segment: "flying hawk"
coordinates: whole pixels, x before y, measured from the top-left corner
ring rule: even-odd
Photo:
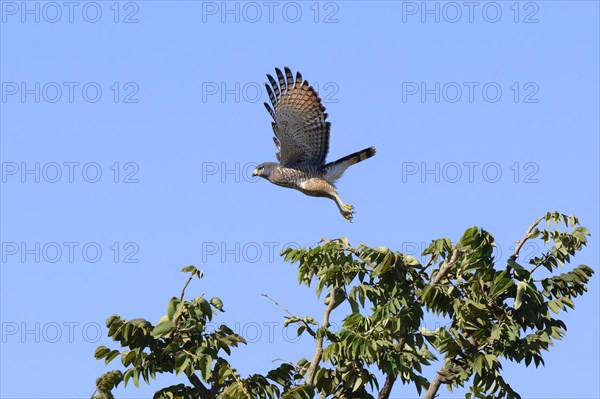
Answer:
[[[284,67],[285,77],[280,69],[276,68],[277,82],[271,75],[266,74],[270,84],[265,84],[272,106],[264,104],[273,119],[272,126],[275,136],[273,140],[278,150],[276,156],[279,163],[271,162],[262,163],[254,170],[253,175],[262,177],[277,185],[298,190],[310,196],[331,198],[336,204],[341,214],[351,223],[354,212],[354,206],[343,202],[337,193],[335,183],[348,167],[375,155],[376,147],[370,147],[346,156],[330,163],[324,163],[329,149],[330,122],[326,121],[328,115],[317,93],[307,80],[302,80],[301,74],[297,72],[295,80],[290,68]]]

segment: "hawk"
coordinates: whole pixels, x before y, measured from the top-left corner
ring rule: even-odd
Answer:
[[[284,73],[276,67],[277,80],[267,73],[269,84],[265,84],[272,106],[263,103],[273,119],[272,126],[275,136],[273,140],[277,148],[276,158],[280,163],[268,162],[260,164],[253,172],[253,176],[259,176],[277,185],[298,190],[309,196],[325,197],[334,201],[343,217],[351,223],[354,212],[354,206],[343,202],[337,193],[335,183],[349,166],[374,156],[376,151],[375,147],[370,147],[351,154],[329,163],[325,162],[329,148],[330,122],[326,121],[328,115],[317,93],[307,80],[303,80],[299,72],[294,77],[289,67],[284,67]]]

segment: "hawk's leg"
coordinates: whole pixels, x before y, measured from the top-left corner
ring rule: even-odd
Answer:
[[[353,206],[349,204],[345,204],[341,199],[336,192],[333,196],[337,206],[343,217],[351,223],[354,215],[354,208]]]

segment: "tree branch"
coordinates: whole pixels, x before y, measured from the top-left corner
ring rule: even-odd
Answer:
[[[456,377],[456,373],[458,373],[458,369],[451,367],[450,368],[446,366],[446,362],[450,359],[446,358],[442,366],[431,383],[423,399],[434,399],[436,396],[439,389],[442,384],[447,384],[453,381]]]
[[[454,377],[452,371],[447,368],[445,364],[444,364],[437,373],[434,379],[431,383],[425,395],[424,399],[434,399],[441,385],[451,382]],[[540,217],[529,226],[525,235],[520,241],[518,241],[514,252],[510,259],[514,260],[518,259],[519,253],[526,241],[530,239],[536,226],[544,219]],[[456,263],[458,256],[458,252],[455,247],[448,263],[440,268],[437,275],[432,279],[431,284],[432,286],[438,284],[444,277],[450,268],[452,266]],[[473,339],[472,344],[477,347],[478,351],[485,349],[489,344],[479,345],[472,337],[468,337]]]
[[[458,250],[455,248],[453,248],[450,258],[443,266],[441,266],[438,272],[429,285],[433,286],[439,283],[445,276],[452,266],[457,262],[458,258]]]
[[[314,387],[314,376],[317,368],[322,358],[324,334],[322,334],[316,338],[316,346],[312,361],[307,371],[306,376],[306,384]],[[323,321],[320,329],[327,329],[329,326],[329,318],[332,311],[336,303],[336,292],[338,288],[337,285],[330,287],[330,295],[329,302],[324,312],[323,317]]]
[[[196,374],[190,374],[192,375],[188,375],[188,378],[194,387],[198,392],[202,398],[210,399],[214,397],[211,392],[202,382]]]
[[[185,291],[187,287],[192,280],[194,276],[195,273],[191,273],[190,277],[188,279],[184,285],[180,295],[179,301],[182,302],[184,297]],[[170,339],[173,335],[177,330],[177,329],[171,332],[165,336],[165,339]],[[176,325],[181,314],[173,321]],[[197,381],[200,382],[200,380]]]
[[[511,258],[513,261],[517,259],[519,255],[519,253],[525,242],[531,238],[532,234],[532,232],[535,228],[544,218],[542,217],[533,222],[529,227],[524,237],[519,241],[518,241],[514,252]]]
[[[429,258],[425,265],[423,267],[422,271],[424,272],[428,267],[432,265],[434,257],[433,253]]]
[[[450,372],[445,366],[445,364],[443,364],[431,383],[425,395],[424,399],[434,399],[442,383],[450,382],[444,375],[448,375]],[[458,260],[459,250],[458,252],[457,247],[453,248],[451,253],[450,258],[445,265],[441,266],[437,274],[431,281],[430,285],[433,286],[438,284],[445,276],[450,269]]]
[[[397,377],[387,373],[385,381],[383,386],[379,392],[378,399],[388,399],[391,393],[394,384]]]
[[[449,270],[457,263],[459,252],[456,248],[453,248],[451,252],[450,257],[444,265],[440,267],[436,276],[431,279],[430,285],[433,286],[438,284],[446,275]],[[396,377],[388,373],[383,386],[379,393],[378,399],[388,399],[396,379]],[[425,398],[434,398],[436,393],[443,381],[438,371],[438,373],[431,384],[427,392],[429,396]],[[398,339],[398,342],[394,345],[394,349],[399,352],[403,349],[405,337]],[[429,258],[429,259],[426,265],[427,268],[433,263],[433,256]],[[442,368],[439,372],[443,372],[446,368]]]
[[[266,294],[262,294],[260,295],[268,299],[283,310],[283,311],[291,317],[299,317],[294,315],[289,311],[289,310],[281,305],[276,301],[270,297]],[[308,323],[301,319],[299,320],[305,327],[307,332],[314,338],[316,338],[316,334],[314,330],[312,330],[312,329]]]
[[[389,399],[391,392],[397,376],[391,374],[387,374],[384,384],[382,388],[379,392],[378,399]],[[404,348],[406,336],[402,336],[394,345],[394,351],[401,352]]]
[[[192,273],[185,284],[183,288],[179,299],[181,300],[179,301],[183,301],[184,296],[185,292],[186,289],[189,284],[192,280],[194,276],[194,273]]]
[[[242,391],[245,395],[247,399],[252,399],[252,397],[248,392],[244,386],[242,381],[240,379],[236,372],[232,369],[228,362],[225,363],[231,373]]]
[[[441,371],[442,373],[445,368],[445,366],[441,366],[443,367],[440,369],[431,383],[424,397],[424,399],[433,399],[435,398],[440,387],[442,383],[443,379],[442,375],[440,373]]]

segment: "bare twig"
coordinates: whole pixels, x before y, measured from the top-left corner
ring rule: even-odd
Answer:
[[[261,295],[269,300],[279,307],[287,314],[291,317],[299,317],[294,315],[293,315],[288,309],[284,307],[276,301],[266,294],[261,294]],[[314,338],[316,335],[315,331],[312,329],[308,323],[301,319],[299,319],[299,323],[300,321],[305,327],[307,332]]]
[[[184,297],[185,291],[187,287],[192,280],[194,276],[194,273],[192,273],[186,282],[183,288],[179,299],[182,301]]]
[[[324,334],[320,334],[322,335],[316,339],[316,346],[312,361],[307,371],[306,376],[306,384],[314,387],[314,377],[316,370],[322,358]],[[323,317],[321,328],[326,330],[329,326],[329,318],[332,311],[336,303],[336,296],[337,286],[332,286],[330,289],[330,294],[329,302],[324,312]]]
[[[262,294],[260,295],[268,299],[272,302],[277,306],[281,308],[285,313],[292,317],[294,317],[294,316],[288,309],[284,307],[276,301],[266,294]]]

